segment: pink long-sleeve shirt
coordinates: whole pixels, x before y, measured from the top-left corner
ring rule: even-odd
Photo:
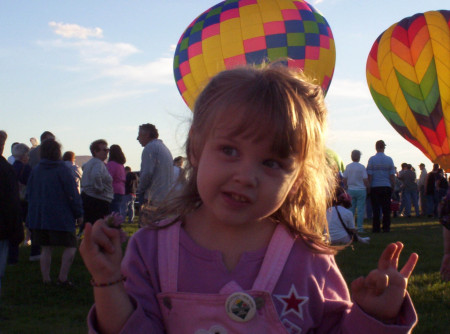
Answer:
[[[113,180],[112,184],[113,188],[114,194],[119,194],[124,195],[125,193],[125,185],[126,175],[125,170],[123,165],[118,163],[114,161],[109,161],[106,165],[107,168]]]
[[[362,333],[367,334],[390,333],[409,333],[417,322],[417,316],[409,296],[407,295],[401,309],[396,325],[386,325],[368,315],[355,304],[351,302],[347,286],[334,260],[334,256],[314,253],[308,248],[302,239],[297,239],[292,249],[285,266],[272,294],[272,299],[280,318],[288,321],[301,329],[301,333]],[[120,333],[164,333],[163,320],[156,296],[160,291],[158,267],[158,231],[143,228],[135,233],[130,240],[122,265],[122,272],[127,278],[125,286],[136,308]],[[218,293],[222,287],[233,280],[245,290],[251,289],[263,261],[267,248],[254,252],[244,253],[235,269],[230,272],[222,261],[222,256],[220,252],[206,249],[196,244],[182,228],[180,238],[178,281],[178,291],[194,293]],[[88,320],[90,333],[96,333],[95,305],[89,313]]]

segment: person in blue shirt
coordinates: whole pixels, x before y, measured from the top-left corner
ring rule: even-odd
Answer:
[[[382,226],[383,232],[389,232],[391,223],[390,218],[390,202],[395,180],[395,167],[392,158],[384,154],[384,152],[386,145],[383,140],[378,140],[375,145],[377,153],[368,159],[367,172],[370,185],[370,194],[373,213],[372,222],[372,232],[376,233],[380,232],[380,208],[382,212]]]

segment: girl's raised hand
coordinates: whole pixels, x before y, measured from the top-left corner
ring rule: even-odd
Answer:
[[[388,245],[383,252],[378,262],[378,268],[371,271],[367,277],[360,277],[353,281],[351,285],[352,296],[354,301],[368,314],[385,323],[391,323],[395,321],[400,311],[404,299],[409,278],[418,260],[418,254],[412,253],[407,262],[399,272],[398,269],[398,262],[400,254],[403,248],[402,242],[397,242]]]
[[[86,223],[84,231],[84,238],[80,246],[80,253],[87,268],[96,282],[109,282],[115,278],[120,278],[120,266],[122,258],[122,253],[120,231],[115,228],[109,227],[104,219],[100,219],[93,225],[89,223]]]

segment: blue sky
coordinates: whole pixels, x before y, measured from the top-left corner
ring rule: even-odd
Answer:
[[[4,155],[10,155],[10,144],[15,141],[29,144],[29,137],[38,137],[45,130],[51,130],[63,146],[63,150],[72,150],[78,155],[89,155],[89,143],[102,137],[112,144],[119,144],[124,151],[130,166],[135,170],[139,169],[142,149],[136,139],[139,124],[150,122],[159,128],[160,136],[175,156],[183,154],[183,145],[191,114],[178,93],[173,77],[172,62],[176,43],[185,29],[198,15],[218,2],[213,0],[107,1],[4,0],[0,2],[0,129],[6,130],[9,136]],[[381,138],[387,143],[386,153],[392,157],[396,166],[406,161],[416,167],[422,161],[431,169],[431,162],[416,148],[394,131],[378,110],[370,95],[365,78],[365,65],[371,46],[380,33],[403,18],[429,10],[450,9],[449,0],[377,0],[311,0],[311,4],[325,16],[334,34],[337,53],[335,72],[326,100],[329,112],[328,146],[339,154],[345,163],[349,163],[351,149],[360,149],[363,153],[361,161],[364,165],[374,152],[374,143]]]

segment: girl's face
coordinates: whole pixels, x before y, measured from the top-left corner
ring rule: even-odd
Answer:
[[[281,158],[272,151],[273,134],[258,140],[249,136],[231,135],[232,129],[223,127],[212,131],[204,146],[198,161],[193,161],[193,165],[197,168],[197,186],[203,205],[200,210],[208,221],[234,225],[258,222],[274,213],[283,203],[295,184],[299,171],[298,163],[293,157]]]

